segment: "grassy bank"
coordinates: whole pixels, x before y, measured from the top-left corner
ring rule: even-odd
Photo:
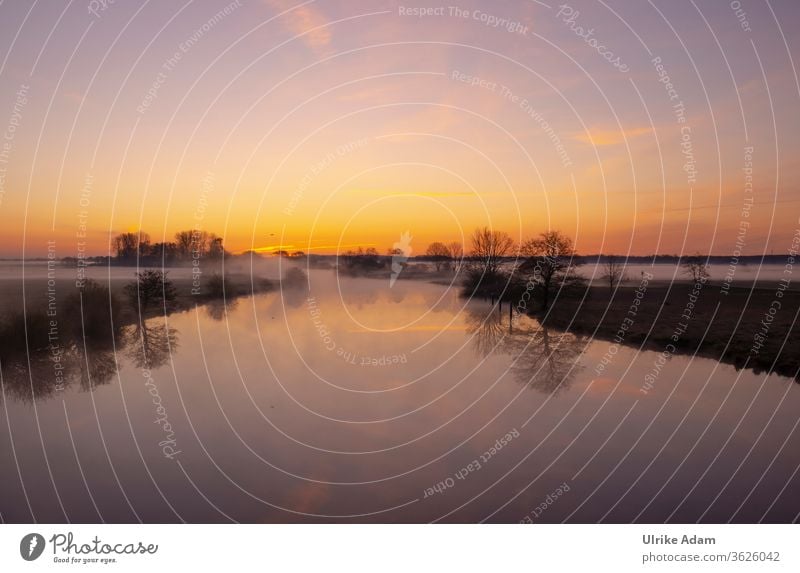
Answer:
[[[621,287],[613,293],[610,288],[588,287],[586,298],[559,298],[542,319],[549,325],[611,341],[621,337],[622,343],[662,351],[673,345],[676,353],[695,354],[731,364],[738,368],[750,368],[757,372],[772,372],[797,379],[800,366],[800,332],[794,322],[800,309],[800,292],[788,290],[777,296],[775,287],[750,289],[733,287],[725,294],[718,285],[707,284],[693,297],[693,284],[677,283],[670,286],[648,285],[643,294],[638,287]]]

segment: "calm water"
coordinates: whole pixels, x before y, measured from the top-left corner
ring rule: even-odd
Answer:
[[[31,402],[20,398],[31,383],[26,375],[5,371],[0,426],[0,515],[4,521],[97,521],[122,522],[463,521],[536,522],[793,521],[800,511],[799,386],[784,377],[758,375],[705,359],[675,356],[664,365],[648,393],[642,392],[645,374],[651,372],[659,353],[621,347],[601,377],[594,371],[610,344],[541,329],[534,320],[492,312],[487,302],[461,300],[453,288],[419,282],[337,278],[331,271],[312,271],[308,293],[303,282],[289,289],[149,321],[143,330],[131,329],[115,350],[94,351],[63,388],[49,388],[50,395]],[[36,370],[36,388],[49,386],[50,366]]]

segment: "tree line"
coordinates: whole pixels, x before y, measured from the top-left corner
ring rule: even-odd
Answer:
[[[576,271],[586,261],[576,253],[572,239],[557,230],[548,231],[518,244],[505,232],[485,227],[475,230],[470,239],[472,248],[466,253],[460,243],[433,242],[429,246],[424,257],[436,265],[437,271],[446,268],[464,270],[463,293],[468,296],[480,296],[501,300],[514,300],[519,306],[518,310],[529,310],[529,302],[547,311],[556,291],[567,296],[586,285],[587,280]],[[626,280],[626,260],[621,257],[608,255],[603,258],[600,277],[612,291]],[[683,273],[692,281],[704,283],[709,279],[707,258],[698,253],[679,258]]]
[[[229,254],[223,246],[223,239],[215,234],[210,232],[193,229],[176,232],[174,236],[174,241],[168,242],[152,242],[149,234],[143,231],[122,233],[114,237],[111,244],[116,262],[123,264],[141,264],[149,262],[161,261],[172,264],[191,263],[195,261],[218,260]]]

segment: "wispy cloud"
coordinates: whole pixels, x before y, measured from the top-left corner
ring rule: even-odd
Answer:
[[[477,193],[470,191],[426,191],[422,190],[416,191],[390,191],[386,189],[354,188],[348,191],[352,193],[358,193],[374,195],[384,197],[388,194],[395,195],[403,195],[419,197],[463,197],[461,196],[475,197]],[[481,193],[482,196],[490,193]]]
[[[627,139],[634,138],[646,134],[651,133],[652,129],[645,127],[623,130],[616,130],[600,129],[579,133],[573,136],[574,140],[589,144],[595,146],[609,146],[622,144]]]
[[[288,31],[295,35],[300,36],[306,45],[317,54],[327,54],[331,41],[331,33],[330,28],[326,26],[328,20],[321,11],[314,7],[305,5],[300,6],[284,14],[281,19]],[[266,4],[279,12],[287,11],[299,3],[295,0],[265,0]]]

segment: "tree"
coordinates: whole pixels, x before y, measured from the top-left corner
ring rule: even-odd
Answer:
[[[475,230],[471,238],[472,248],[467,264],[466,272],[463,278],[463,295],[468,296],[477,296],[491,298],[501,298],[505,295],[508,288],[511,276],[504,272],[502,266],[505,257],[511,253],[514,243],[510,236],[504,232],[484,227]]]
[[[464,256],[464,252],[463,245],[459,242],[450,242],[447,246],[449,256],[452,261],[453,268],[457,271],[461,268],[463,261]]]
[[[386,266],[387,260],[384,256],[383,258],[374,247],[368,247],[366,250],[362,247],[358,247],[357,251],[349,250],[341,255],[342,260],[346,269],[353,273],[380,269]]]
[[[149,246],[150,238],[148,234],[141,231],[137,232],[130,232],[117,235],[112,241],[113,246],[117,254],[117,259],[129,261],[133,260],[144,246]]]
[[[178,258],[177,247],[175,243],[169,242],[162,242],[158,243],[155,243],[150,246],[149,253],[150,256],[160,259],[166,262],[173,262]]]
[[[191,229],[186,231],[180,231],[175,234],[175,240],[177,255],[179,259],[186,260],[190,259],[192,253],[193,237],[194,232]]]
[[[542,294],[542,308],[546,311],[548,307],[551,291],[557,286],[561,287],[567,283],[575,282],[577,277],[574,271],[576,264],[574,260],[575,252],[571,239],[558,231],[549,231],[541,234],[536,238],[528,240],[522,245],[521,250],[526,259],[521,268],[522,272],[530,275],[532,280],[539,286]]]
[[[604,265],[604,273],[601,277],[609,282],[609,287],[613,290],[615,286],[619,285],[626,279],[625,266],[618,258],[612,255],[606,257]]]
[[[124,290],[131,305],[139,310],[140,314],[144,314],[151,307],[157,305],[169,307],[175,301],[176,291],[172,282],[167,277],[167,273],[159,270],[151,269],[146,269],[136,273],[136,280],[125,285]]]
[[[495,231],[487,227],[474,230],[472,237],[472,248],[471,257],[474,264],[478,266],[485,275],[494,276],[499,274],[499,270],[504,258],[511,252],[514,243],[510,236],[506,233],[502,231]]]
[[[210,234],[210,241],[208,245],[208,252],[207,254],[208,258],[215,260],[220,259],[224,256],[225,252],[223,245],[223,239],[214,235],[215,234]]]
[[[710,276],[708,269],[707,260],[698,253],[694,255],[685,258],[682,264],[683,269],[683,273],[690,277],[694,283],[705,283]]]
[[[444,243],[438,242],[433,242],[427,247],[426,255],[434,264],[438,272],[444,265],[445,267],[449,264],[450,252],[448,248]]]
[[[157,321],[141,321],[128,328],[126,335],[127,340],[126,347],[127,354],[133,361],[137,368],[155,369],[165,364],[169,358],[171,351],[178,346],[178,329],[170,328],[165,322],[161,323]]]
[[[213,233],[196,229],[180,231],[175,234],[175,250],[179,259],[184,261],[203,258],[220,259],[224,254],[224,250],[222,242],[222,238],[218,237]]]

